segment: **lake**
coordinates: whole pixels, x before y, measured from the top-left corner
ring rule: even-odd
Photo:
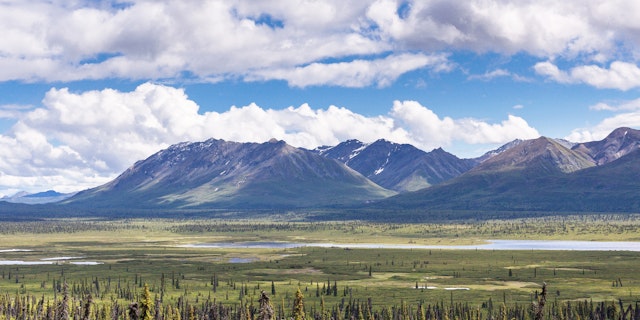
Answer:
[[[323,247],[350,248],[355,249],[359,248],[368,249],[454,249],[477,250],[548,250],[565,251],[569,250],[580,251],[633,251],[640,252],[640,242],[620,242],[586,241],[544,240],[488,240],[487,243],[472,245],[428,245],[406,244],[349,244],[315,243],[275,242],[228,242],[206,243],[186,245],[182,247],[201,248],[251,248],[274,249],[283,249],[303,247]]]

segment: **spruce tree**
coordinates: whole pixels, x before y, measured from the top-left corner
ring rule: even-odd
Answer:
[[[264,291],[262,291],[259,299],[259,303],[260,305],[258,313],[255,320],[269,320],[273,319],[274,313],[273,307],[270,302],[270,298],[268,297]]]
[[[154,303],[151,297],[151,295],[147,284],[145,282],[144,286],[143,293],[139,308],[140,312],[139,316],[141,320],[149,320],[153,319],[152,312],[152,308],[154,308]]]
[[[296,293],[295,296],[293,312],[293,319],[296,320],[305,320],[305,315],[304,302],[303,300],[304,298],[299,288],[298,288]]]

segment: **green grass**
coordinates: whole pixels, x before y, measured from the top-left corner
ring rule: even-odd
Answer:
[[[302,223],[263,221],[160,220],[85,221],[81,220],[2,224],[2,249],[18,248],[34,250],[27,252],[0,252],[0,260],[38,261],[43,258],[70,256],[104,263],[100,265],[82,266],[69,264],[28,266],[24,265],[0,266],[0,293],[25,293],[54,297],[54,283],[66,281],[77,296],[92,287],[97,299],[132,300],[122,292],[139,294],[143,283],[148,283],[153,293],[159,294],[163,276],[165,280],[165,299],[172,301],[183,295],[194,301],[210,296],[229,304],[240,302],[241,288],[247,288],[243,299],[256,301],[261,289],[270,293],[272,280],[276,288],[275,302],[289,301],[299,287],[305,295],[307,305],[320,305],[316,292],[329,285],[338,285],[337,295],[323,295],[327,305],[337,304],[343,299],[371,299],[374,305],[397,305],[402,301],[414,303],[422,301],[433,303],[455,301],[478,306],[489,300],[521,305],[530,303],[544,280],[548,285],[551,299],[560,301],[589,299],[634,301],[640,298],[640,274],[636,273],[640,252],[529,251],[345,249],[337,248],[247,249],[184,248],[179,245],[207,242],[230,241],[293,241],[298,242],[456,244],[477,243],[487,239],[569,239],[592,240],[638,240],[639,218],[606,216],[443,224],[374,224],[358,222]],[[248,259],[249,263],[229,263],[234,259]],[[211,282],[214,276],[220,285],[214,291]],[[470,290],[448,290],[444,288],[466,288]]]

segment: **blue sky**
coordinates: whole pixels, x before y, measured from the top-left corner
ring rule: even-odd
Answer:
[[[0,3],[0,151],[0,196],[23,190],[34,192],[52,189],[64,192],[84,189],[105,183],[136,162],[173,143],[214,138],[237,141],[263,142],[275,137],[296,146],[309,148],[354,139],[370,142],[380,138],[414,145],[427,151],[440,147],[460,157],[474,157],[514,139],[531,139],[541,135],[578,142],[599,140],[621,125],[640,129],[640,4],[636,1],[485,1],[314,0],[262,1],[234,0],[173,2],[169,1],[10,0]]]

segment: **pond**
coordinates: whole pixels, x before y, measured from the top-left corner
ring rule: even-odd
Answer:
[[[186,245],[182,247],[201,248],[252,248],[275,249],[283,249],[303,247],[330,247],[358,249],[356,248],[371,249],[377,248],[380,249],[455,249],[478,250],[526,250],[587,251],[631,251],[640,252],[640,242],[620,242],[586,241],[544,240],[488,240],[486,243],[473,245],[428,245],[406,244],[349,244],[315,243],[277,242],[227,242],[205,243]]]
[[[102,262],[92,261],[85,261],[79,260],[85,257],[67,256],[60,256],[56,257],[42,258],[38,260],[29,261],[19,260],[6,260],[0,259],[0,265],[45,265],[62,264],[66,263],[76,265],[97,265],[102,264]],[[0,253],[7,252],[29,252],[33,250],[19,249],[0,249]]]

